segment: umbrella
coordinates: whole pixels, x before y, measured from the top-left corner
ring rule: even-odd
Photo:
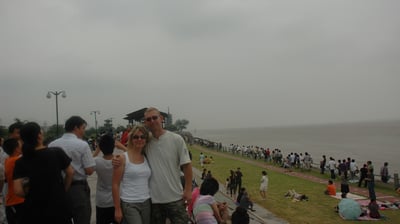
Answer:
[[[339,209],[339,213],[344,219],[349,220],[357,220],[358,218],[362,213],[361,207],[359,203],[352,199],[346,198],[342,198],[338,205]]]

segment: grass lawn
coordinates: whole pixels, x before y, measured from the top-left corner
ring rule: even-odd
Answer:
[[[189,148],[193,156],[193,161],[192,165],[198,169],[202,170],[198,161],[199,155],[201,151],[208,156],[213,156],[214,164],[206,164],[205,166],[220,183],[225,183],[226,178],[228,178],[230,169],[235,170],[239,166],[243,174],[243,187],[246,187],[254,202],[264,207],[279,217],[291,223],[369,223],[372,221],[346,221],[340,218],[338,214],[334,212],[334,207],[338,204],[339,200],[333,198],[323,194],[326,186],[323,184],[316,183],[282,173],[266,169],[257,165],[245,162],[238,159],[227,158],[212,150],[208,150],[197,145],[189,146]],[[259,192],[259,184],[262,170],[268,171],[269,183],[266,201],[262,201]],[[380,212],[389,219],[375,222],[400,223],[400,210],[385,210]],[[286,198],[284,196],[289,189],[293,189],[300,193],[307,195],[309,199],[308,201],[296,202]]]

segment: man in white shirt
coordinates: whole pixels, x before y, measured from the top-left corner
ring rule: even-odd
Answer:
[[[148,146],[145,152],[152,170],[152,175],[150,179],[150,191],[152,202],[152,218],[151,223],[156,224],[165,224],[166,218],[170,219],[171,223],[178,224],[185,224],[189,221],[185,206],[185,202],[190,203],[192,192],[192,167],[189,155],[189,152],[183,139],[180,135],[174,133],[163,129],[162,124],[164,119],[159,111],[155,108],[148,108],[144,114],[144,121],[146,126],[151,132],[153,136],[152,140],[148,144]],[[180,178],[180,174],[181,168],[184,174],[185,184],[183,190]]]
[[[70,188],[67,194],[71,208],[74,224],[90,224],[91,214],[91,206],[90,189],[87,180],[87,176],[93,174],[96,165],[92,155],[90,147],[87,142],[82,140],[84,136],[87,124],[85,120],[78,116],[72,116],[65,122],[65,129],[66,133],[60,138],[50,143],[48,147],[61,147],[72,160],[71,164],[74,170],[73,180]]]

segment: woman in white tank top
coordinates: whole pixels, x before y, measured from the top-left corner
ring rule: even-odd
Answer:
[[[123,222],[129,224],[150,224],[151,204],[149,190],[149,179],[151,175],[151,171],[143,152],[146,145],[150,139],[150,134],[144,127],[139,125],[134,127],[129,134],[126,152],[121,156],[121,166],[115,167],[113,171],[112,191],[115,209],[115,220],[119,223]]]

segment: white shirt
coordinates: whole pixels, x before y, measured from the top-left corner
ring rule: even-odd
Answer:
[[[180,178],[180,166],[191,162],[189,156],[189,152],[183,139],[181,136],[167,130],[159,139],[154,138],[148,143],[148,147],[146,149],[146,155],[152,171],[152,175],[150,179],[150,192],[152,203],[167,203],[177,201],[182,199],[183,189]]]
[[[85,172],[85,168],[95,167],[96,165],[89,146],[88,143],[78,138],[75,134],[71,133],[65,133],[61,138],[57,139],[49,144],[49,147],[58,147],[62,148],[65,152],[72,160],[71,165],[75,171],[73,176],[73,180],[86,180],[87,176]]]
[[[102,157],[95,157],[94,159],[96,163],[96,173],[98,177],[97,179],[96,194],[96,206],[103,208],[113,207],[114,206],[113,202],[112,193],[112,177],[113,171],[112,160],[106,160]]]
[[[145,201],[150,198],[149,183],[149,179],[151,175],[151,171],[146,158],[143,163],[139,164],[131,163],[128,156],[127,152],[124,153],[126,163],[125,161],[124,173],[121,181],[120,188],[120,197],[122,201],[129,203],[140,203]]]
[[[357,162],[351,162],[350,165],[350,170],[354,172],[355,171],[356,171],[358,167],[356,163]]]
[[[334,160],[330,160],[329,159],[328,164],[330,170],[334,170],[336,167],[336,162]]]

